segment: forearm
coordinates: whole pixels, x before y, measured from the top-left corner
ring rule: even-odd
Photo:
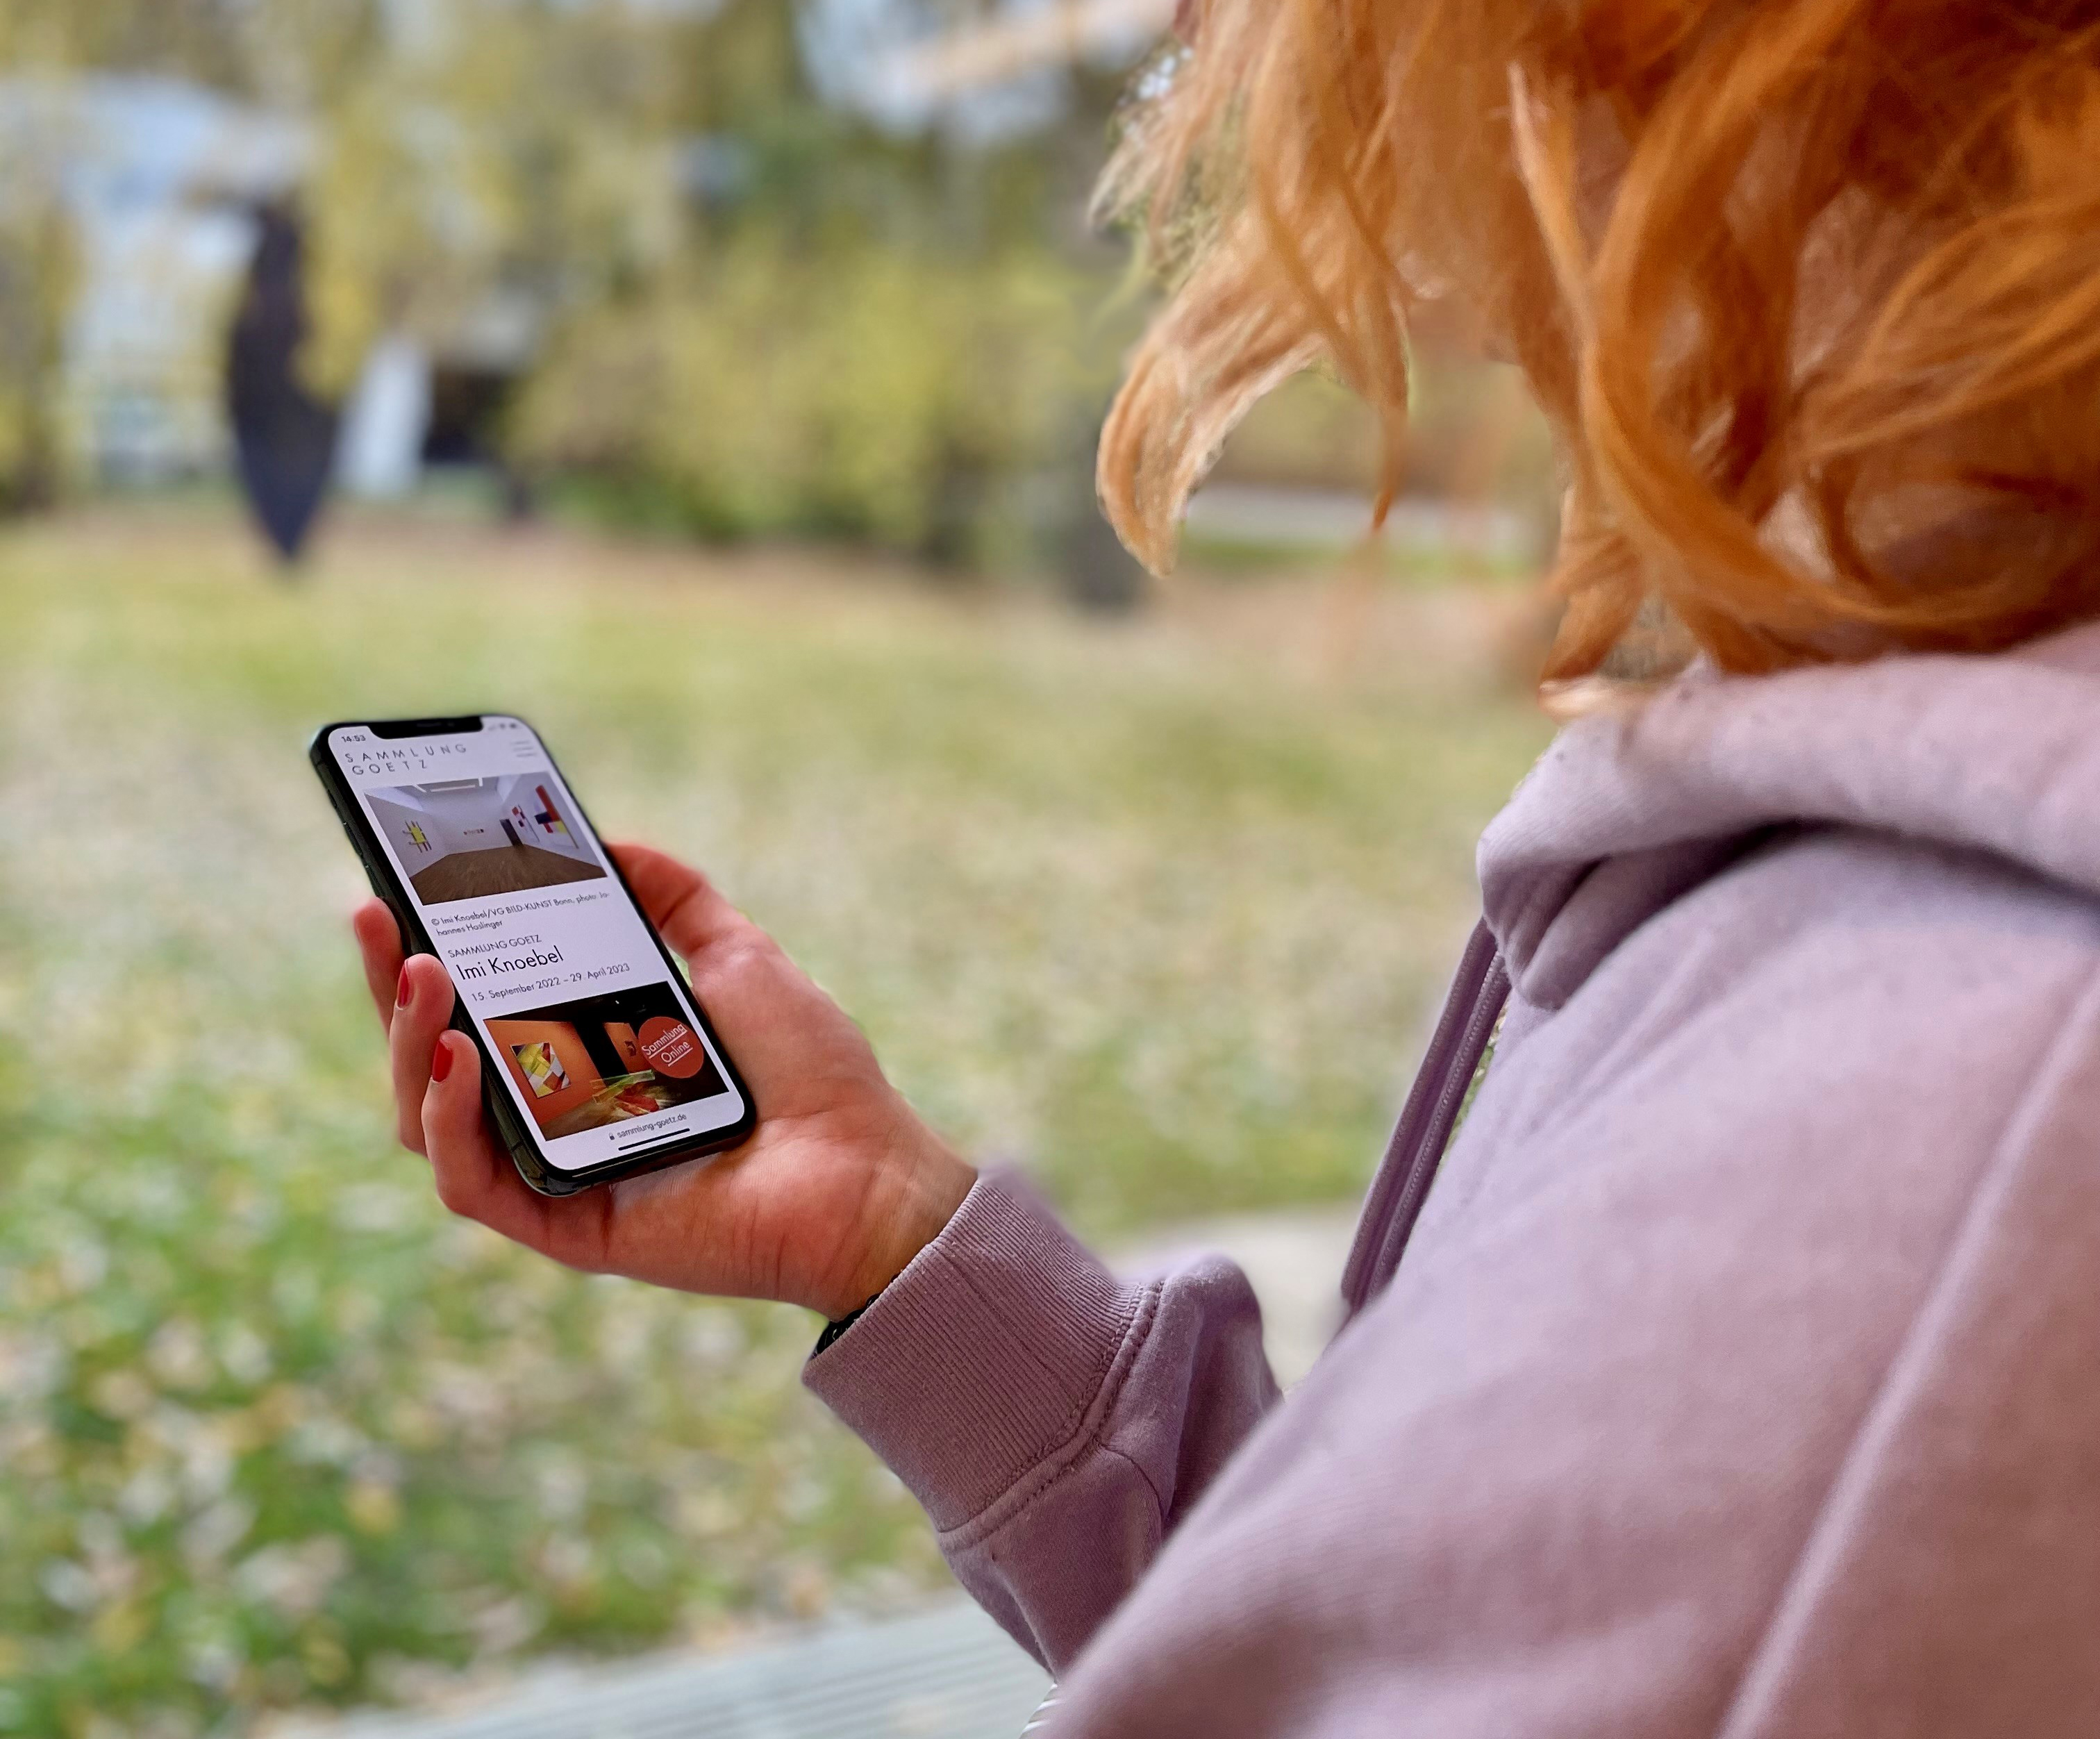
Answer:
[[[841,1339],[810,1363],[805,1381],[885,1459],[925,1505],[957,1577],[1015,1636],[1055,1670],[1062,1668],[1145,1569],[1163,1538],[1277,1396],[1261,1348],[1260,1312],[1244,1276],[1222,1259],[1207,1259],[1149,1282],[1119,1282],[1014,1180],[982,1179],[950,1224]]]

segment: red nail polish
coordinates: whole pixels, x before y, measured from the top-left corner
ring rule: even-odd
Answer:
[[[397,989],[397,1006],[406,1007],[410,1001],[412,994],[411,980],[408,967],[405,963],[399,974]]]
[[[431,1066],[431,1079],[435,1082],[443,1082],[449,1074],[452,1061],[452,1053],[444,1035],[441,1035],[434,1051]]]

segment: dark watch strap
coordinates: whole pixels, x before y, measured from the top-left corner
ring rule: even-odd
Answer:
[[[828,1322],[822,1332],[810,1356],[814,1357],[822,1354],[842,1336],[880,1296],[879,1292],[842,1318]]]

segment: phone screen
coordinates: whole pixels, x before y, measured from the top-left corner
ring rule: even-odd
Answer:
[[[728,1076],[682,982],[664,956],[535,734],[521,720],[490,714],[479,731],[395,739],[352,725],[330,731],[327,744],[382,846],[518,1108],[537,1132],[548,1164],[576,1172],[726,1128],[743,1114],[743,1099]]]

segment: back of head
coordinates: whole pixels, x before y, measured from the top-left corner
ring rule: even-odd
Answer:
[[[1388,490],[1396,479],[1407,398],[1407,321],[1427,302],[1449,302],[1526,373],[1558,433],[1570,493],[1555,581],[1567,605],[1548,680],[1593,674],[1643,624],[1745,672],[1912,647],[1988,650],[2100,611],[2100,4],[2001,0],[1197,0],[1180,50],[1150,74],[1108,179],[1108,197],[1146,210],[1154,236],[1183,276],[1138,355],[1103,437],[1100,481],[1111,517],[1140,555],[1163,566],[1185,501],[1234,422],[1270,386],[1322,359],[1378,409],[1388,430]]]

